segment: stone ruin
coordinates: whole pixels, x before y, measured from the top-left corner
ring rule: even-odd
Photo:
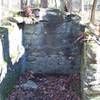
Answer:
[[[25,62],[24,67],[25,65],[27,69],[31,69],[35,73],[57,74],[62,74],[75,73],[80,72],[81,60],[81,56],[82,44],[78,42],[76,44],[75,42],[84,30],[84,25],[83,27],[80,23],[79,25],[80,19],[81,18],[77,15],[71,14],[72,15],[67,15],[61,14],[63,13],[58,10],[54,9],[48,9],[50,10],[46,10],[46,15],[42,16],[42,18],[40,18],[40,22],[34,25],[35,24],[26,24],[24,25],[23,34],[23,41],[25,49],[24,62]]]
[[[3,50],[3,59],[6,61],[7,65],[7,72],[4,77],[4,79],[1,84],[0,87],[0,96],[1,98],[6,96],[11,90],[12,87],[13,89],[13,84],[15,84],[15,81],[21,73],[27,70],[31,70],[35,73],[42,74],[66,74],[79,73],[80,71],[82,54],[83,44],[78,39],[78,37],[80,37],[84,31],[84,26],[80,24],[80,22],[81,18],[77,15],[71,14],[72,15],[67,15],[58,10],[54,9],[47,9],[45,12],[46,14],[42,16],[38,22],[34,24],[26,24],[25,22],[19,23],[17,21],[17,24],[15,23],[16,21],[6,23],[7,25],[3,27],[3,31],[1,32],[3,36],[2,42]],[[9,25],[10,23],[10,28],[8,27]],[[18,25],[20,26],[15,26]]]

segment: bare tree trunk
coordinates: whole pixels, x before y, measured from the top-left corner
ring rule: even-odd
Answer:
[[[66,5],[66,9],[67,7],[68,12],[72,13],[72,0],[64,0],[64,1]]]
[[[73,9],[72,5],[73,6],[72,4],[72,0],[69,0],[70,9],[70,13],[72,13]]]
[[[40,2],[41,7],[46,8],[47,8],[48,0],[41,0],[41,4]]]
[[[52,8],[56,8],[62,11],[64,10],[64,0],[47,0],[48,2],[48,7]]]
[[[55,8],[55,0],[48,0],[48,7],[53,8]]]
[[[93,3],[91,14],[91,15],[90,21],[93,25],[95,21],[95,12],[97,1],[98,0],[94,0]]]
[[[57,1],[55,0],[55,6],[57,9]]]
[[[1,22],[2,16],[2,12],[1,11],[2,7],[1,6],[2,6],[1,2],[3,1],[0,0],[0,22]]]
[[[84,12],[84,0],[81,0],[81,10],[83,14]]]
[[[80,6],[81,5],[80,9],[81,7],[81,12],[82,16],[81,16],[83,24],[84,22],[84,16],[85,18],[84,13],[84,0],[79,1],[81,2]]]

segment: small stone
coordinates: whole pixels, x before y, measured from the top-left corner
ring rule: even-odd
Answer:
[[[20,86],[25,90],[32,90],[30,89],[35,90],[38,88],[38,87],[36,83],[30,80],[25,83]]]
[[[47,32],[44,32],[44,34],[47,34]]]
[[[60,55],[64,55],[64,53],[63,52],[59,52]]]
[[[66,40],[63,40],[63,43],[66,43]]]

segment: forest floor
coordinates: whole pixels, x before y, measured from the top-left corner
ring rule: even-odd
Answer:
[[[12,92],[10,96],[9,94],[8,100],[81,100],[81,91],[80,87],[81,89],[80,82],[80,74],[63,75],[47,75],[35,74],[34,75],[32,71],[28,71],[30,72],[27,72],[20,76],[20,77],[16,84],[15,88]]]

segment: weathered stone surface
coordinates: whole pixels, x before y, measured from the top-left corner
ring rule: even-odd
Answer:
[[[82,32],[84,31],[84,27],[78,23],[74,22],[74,19],[67,22],[68,21],[64,21],[64,18],[56,15],[54,15],[54,18],[49,16],[52,16],[52,14],[48,13],[50,15],[45,16],[45,18],[50,19],[48,22],[39,22],[38,24],[32,25],[25,25],[24,30],[23,36],[24,40],[24,46],[26,51],[25,55],[26,67],[27,69],[31,69],[36,73],[56,73],[65,74],[70,73],[79,72],[81,63],[81,48],[82,44],[76,43],[78,44],[74,44],[74,42],[80,34],[80,32]],[[60,23],[55,23],[58,21],[54,19],[57,17],[61,18],[60,19]],[[54,21],[54,25],[53,23]],[[70,59],[71,58],[73,59]]]
[[[2,42],[3,48],[2,46],[4,59],[7,63],[7,73],[4,80],[3,81],[0,85],[0,98],[1,100],[5,100],[5,97],[9,94],[12,89],[14,85],[16,80],[18,77],[20,73],[20,69],[21,67],[22,71],[28,69],[32,69],[34,73],[38,73],[57,74],[61,74],[76,73],[80,71],[81,61],[81,49],[82,44],[78,43],[74,43],[78,36],[79,37],[80,36],[80,32],[83,31],[84,31],[84,27],[80,25],[80,24],[73,21],[72,20],[67,22],[65,18],[64,20],[62,14],[61,16],[55,15],[51,18],[52,14],[49,13],[49,15],[44,17],[50,18],[49,19],[48,22],[40,22],[36,24],[25,24],[24,29],[22,30],[18,28],[17,24],[13,23],[14,24],[9,27],[6,27],[7,30],[6,31],[4,35],[4,38],[2,38]],[[24,47],[25,49],[25,55],[24,52]],[[56,20],[56,16],[58,20],[60,21]]]
[[[83,100],[99,100],[100,98],[100,45],[99,45],[94,41],[88,41],[90,42],[86,42],[84,46],[84,61],[82,70],[81,74],[82,78],[82,82],[83,96]]]
[[[81,17],[79,15],[73,14],[69,14],[71,15],[68,15],[65,17],[66,21],[73,21],[77,23],[79,23],[81,21]]]
[[[56,24],[57,23],[61,23],[63,21],[64,17],[63,18],[63,13],[58,9],[46,8],[48,9],[40,9],[40,14],[39,19],[40,21],[43,20],[51,23],[47,23],[49,24],[54,23]],[[50,22],[50,21],[51,21],[52,22]]]
[[[20,88],[21,86],[23,90],[36,90],[38,87],[38,85],[33,81],[30,80],[28,81],[27,82],[20,85]]]

